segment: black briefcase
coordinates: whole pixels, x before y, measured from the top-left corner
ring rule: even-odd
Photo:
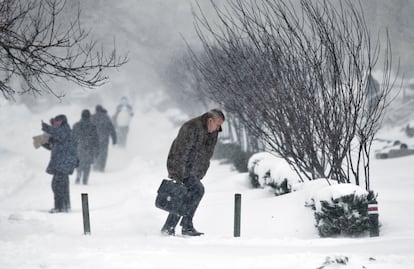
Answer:
[[[159,188],[155,203],[156,207],[174,214],[181,215],[185,215],[185,206],[186,206],[185,202],[187,195],[187,189],[184,184],[168,179],[163,179],[161,184]]]

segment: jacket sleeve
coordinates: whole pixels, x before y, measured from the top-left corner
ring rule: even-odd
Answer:
[[[51,134],[53,127],[45,123],[42,123],[42,130],[48,134],[50,135],[50,137],[48,143],[43,144],[42,147],[43,147],[48,150],[51,150],[51,145],[53,138],[52,134]]]
[[[51,134],[52,126],[49,125],[43,122],[42,125],[42,130],[47,133],[50,134]]]
[[[113,144],[116,144],[117,142],[117,137],[114,125],[113,126],[112,122],[109,121],[109,129]]]
[[[67,140],[67,132],[65,132],[65,129],[63,125],[58,128],[55,128],[45,123],[43,123],[42,126],[42,130],[49,134],[53,139],[55,141],[63,142],[66,138]]]
[[[206,174],[208,169],[210,165],[210,161],[214,153],[214,150],[217,143],[218,137],[218,133],[214,133],[212,138],[210,142],[208,147],[206,148],[205,157],[206,160],[204,169],[200,171],[203,173],[200,175],[202,179],[205,175]]]
[[[133,109],[131,105],[129,105],[127,106],[130,116],[133,117],[134,115]]]
[[[72,128],[72,136],[75,142],[78,144],[80,143],[80,136],[81,136],[79,132],[80,132],[80,129],[78,124],[74,124],[74,126]]]
[[[178,135],[174,141],[172,146],[168,157],[167,166],[169,177],[173,179],[182,181],[187,173],[189,168],[191,168],[191,163],[195,160],[191,160],[191,156],[190,151],[194,148],[194,144],[196,141],[196,130],[193,128],[189,128],[189,126],[183,126],[179,131]]]
[[[49,141],[48,143],[42,144],[42,147],[48,150],[51,150],[51,144]]]

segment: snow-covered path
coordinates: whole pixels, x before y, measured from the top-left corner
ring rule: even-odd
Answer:
[[[342,238],[320,239],[315,228],[312,210],[304,206],[305,194],[301,191],[278,197],[263,189],[250,189],[246,174],[239,174],[215,160],[203,181],[207,190],[195,218],[196,228],[206,233],[202,238],[162,237],[159,231],[167,214],[154,206],[156,191],[161,180],[166,175],[165,160],[168,148],[176,132],[164,115],[156,112],[139,113],[135,119],[138,123],[131,131],[131,144],[128,150],[111,148],[107,173],[92,173],[90,186],[75,185],[71,176],[71,192],[72,212],[68,214],[48,214],[53,199],[50,187],[51,176],[44,172],[49,152],[33,149],[30,144],[32,135],[36,134],[41,115],[35,115],[16,109],[17,117],[30,118],[25,123],[16,121],[1,134],[1,139],[9,139],[10,143],[0,149],[0,268],[60,268],[172,268],[322,268],[375,268],[410,269],[414,264],[414,218],[409,210],[413,200],[414,182],[410,171],[414,157],[409,157],[391,160],[374,160],[373,167],[374,187],[379,193],[381,229],[381,236],[377,238]],[[233,238],[233,205],[235,193],[242,193],[242,225],[240,238]],[[88,193],[92,234],[88,236],[83,235],[81,204],[81,193]],[[65,108],[70,118],[77,119],[79,108]],[[4,115],[6,109],[0,106],[0,121],[11,125]],[[349,258],[346,266],[334,262],[335,258],[343,259]],[[7,113],[14,109],[9,107]]]

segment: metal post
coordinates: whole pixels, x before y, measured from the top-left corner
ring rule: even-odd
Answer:
[[[235,198],[234,217],[234,237],[240,237],[240,233],[241,215],[241,194],[235,194]]]
[[[375,237],[379,236],[379,223],[378,218],[379,220],[378,208],[378,204],[376,200],[373,200],[368,202],[368,207],[369,225],[369,229],[370,237]]]
[[[87,193],[83,193],[81,194],[82,202],[83,219],[84,233],[85,235],[89,234],[89,235],[91,234],[90,227],[89,210],[88,199],[88,195]]]

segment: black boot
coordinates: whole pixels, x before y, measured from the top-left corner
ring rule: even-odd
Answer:
[[[170,213],[168,216],[166,221],[164,225],[161,230],[161,232],[163,235],[174,236],[175,234],[175,228],[178,223],[180,219],[180,216],[173,214]]]
[[[197,231],[194,227],[184,228],[183,226],[182,231],[182,235],[189,236],[199,236],[204,234],[204,233]]]
[[[161,234],[167,236],[175,236],[175,228],[173,227],[166,227],[164,226],[161,230]]]

